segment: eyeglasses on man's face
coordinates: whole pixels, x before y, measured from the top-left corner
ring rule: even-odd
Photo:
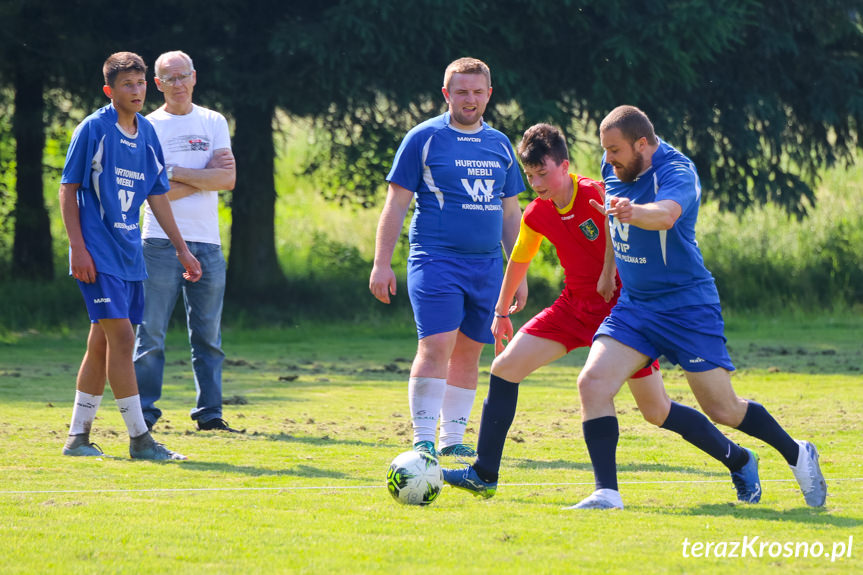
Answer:
[[[190,82],[193,75],[193,71],[191,71],[186,73],[180,74],[170,77],[159,77],[160,82],[164,85],[173,86],[178,83],[182,84],[186,84]]]

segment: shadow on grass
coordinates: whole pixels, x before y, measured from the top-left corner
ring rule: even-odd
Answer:
[[[264,440],[303,444],[323,447],[335,445],[353,446],[367,448],[387,447],[387,445],[376,441],[367,441],[332,438],[329,434],[318,436],[300,436],[287,433],[244,432],[234,434],[224,434],[224,432],[209,432],[214,439],[260,439]],[[154,433],[156,440],[163,439],[171,435],[178,436],[192,436],[197,435],[203,438],[207,437],[208,432],[197,432],[189,430],[167,429],[160,429],[156,427]],[[110,432],[112,436],[119,436],[119,432]]]
[[[234,465],[227,463],[190,460],[178,464],[185,470],[201,471],[207,473],[219,473],[242,474],[254,477],[268,476],[275,477],[296,477],[311,478],[344,479],[357,480],[355,474],[348,473],[301,464],[293,466],[288,463],[284,469],[275,469],[243,465]]]
[[[335,429],[332,434],[314,435],[293,435],[289,433],[272,433],[253,431],[244,431],[235,434],[216,431],[208,432],[193,431],[188,429],[184,430],[174,427],[165,429],[157,426],[154,430],[154,436],[157,440],[164,439],[172,435],[176,437],[189,436],[198,436],[204,438],[208,437],[217,440],[241,439],[275,441],[289,443],[295,443],[323,447],[339,445],[367,448],[379,448],[383,449],[407,451],[411,449],[411,444],[407,443],[403,444],[392,442],[384,442],[372,440],[366,441],[354,439],[341,439],[330,436],[338,433]],[[120,437],[122,433],[112,430],[105,432],[112,437]]]
[[[637,464],[619,464],[617,468],[619,473],[637,473],[641,472],[652,473],[678,473],[711,477],[727,477],[728,473],[723,470],[708,470],[697,467],[686,467],[655,463],[641,463]],[[592,472],[592,465],[588,462],[578,462],[563,460],[541,461],[529,459],[512,459],[514,467],[526,469],[554,469]]]
[[[837,527],[851,528],[863,525],[863,519],[852,517],[832,515],[828,509],[802,506],[798,508],[786,510],[778,510],[760,506],[729,503],[721,504],[705,504],[683,510],[679,514],[686,515],[713,516],[732,516],[737,519],[754,520],[765,520],[783,522],[791,522],[832,526]]]
[[[246,434],[247,437],[259,438],[274,441],[305,444],[318,446],[341,445],[371,448],[377,447],[381,447],[380,442],[353,440],[336,439],[328,435],[318,436],[297,436],[285,433],[266,433],[254,432]]]

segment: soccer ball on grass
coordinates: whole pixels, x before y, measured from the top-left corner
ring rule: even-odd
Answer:
[[[387,486],[390,493],[396,501],[403,504],[416,505],[427,505],[433,502],[439,494],[443,486],[443,479],[440,465],[436,459],[425,453],[413,451],[407,451],[397,456],[390,465],[387,474]]]

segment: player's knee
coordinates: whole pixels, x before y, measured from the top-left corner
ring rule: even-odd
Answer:
[[[668,410],[666,406],[651,405],[647,406],[638,405],[644,419],[649,423],[656,426],[661,426],[665,421],[668,415]]]
[[[100,338],[94,338],[92,337],[88,339],[87,346],[87,354],[92,359],[100,359],[104,361],[106,359],[108,346],[107,341],[104,337]]]
[[[580,397],[583,404],[591,404],[596,402],[605,400],[614,395],[609,390],[609,388],[604,379],[588,368],[583,370],[580,374],[577,382]]]
[[[505,373],[507,370],[507,362],[503,356],[499,354],[493,361],[490,369],[492,373],[502,378],[506,379]]]
[[[449,354],[440,349],[432,348],[420,348],[415,357],[413,363],[413,369],[427,372],[431,370],[437,371],[446,370],[449,363]]]
[[[733,427],[740,423],[732,406],[721,403],[712,403],[714,404],[702,405],[705,413],[712,422],[719,424]]]
[[[515,382],[521,379],[518,375],[517,370],[518,364],[512,360],[510,355],[505,352],[496,357],[493,361],[491,368],[491,373],[505,380]]]

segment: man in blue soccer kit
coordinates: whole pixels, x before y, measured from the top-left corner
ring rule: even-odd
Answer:
[[[132,360],[134,337],[133,324],[141,323],[143,308],[143,280],[146,276],[139,226],[139,208],[146,199],[171,240],[188,280],[197,281],[201,276],[200,264],[187,248],[177,228],[165,193],[169,189],[161,147],[152,126],[140,113],[146,93],[146,65],[138,55],[128,52],[111,54],[103,66],[105,84],[103,91],[112,103],[89,115],[76,129],[68,150],[60,186],[60,205],[70,244],[70,273],[76,279],[84,297],[91,323],[86,352],[77,376],[76,395],[69,435],[62,454],[72,456],[99,456],[103,451],[90,441],[89,434],[108,379],[130,436],[130,457],[140,459],[186,459],[153,440],[144,421]]]
[[[464,443],[463,436],[476,392],[479,360],[483,345],[494,342],[490,328],[503,271],[501,240],[508,256],[517,238],[521,213],[517,196],[524,188],[512,146],[506,136],[486,124],[482,117],[492,92],[489,69],[482,61],[463,57],[446,67],[442,92],[448,104],[448,111],[413,128],[402,141],[387,179],[389,183],[387,198],[378,224],[374,265],[370,278],[370,292],[385,304],[396,291],[396,279],[390,263],[409,205],[415,196],[416,204],[409,232],[408,289],[418,333],[418,349],[411,368],[408,393],[414,434],[414,449],[436,455],[472,456],[476,453]],[[521,307],[526,297],[526,284],[522,284],[516,297]],[[439,417],[441,422],[439,447],[435,447]]]
[[[600,125],[600,140],[605,151],[601,171],[606,187],[605,207],[592,200],[594,207],[607,215],[622,287],[621,297],[597,332],[578,384],[582,407],[583,431],[596,478],[596,492],[571,508],[623,508],[616,477],[615,455],[619,432],[612,399],[629,376],[663,354],[671,362],[680,365],[699,404],[711,419],[757,438],[777,449],[790,466],[809,506],[824,506],[827,488],[820,469],[817,450],[810,442],[794,440],[760,404],[736,396],[729,375],[735,369],[728,355],[718,293],[694,237],[701,191],[695,165],[676,149],[656,137],[651,121],[639,108],[622,105],[611,112]],[[760,485],[749,501],[756,502],[760,499]]]
[[[532,372],[577,348],[590,346],[595,332],[617,302],[619,289],[614,256],[604,216],[590,204],[591,198],[601,203],[605,193],[596,181],[570,173],[566,142],[560,130],[547,124],[539,124],[527,129],[517,149],[527,181],[538,196],[524,210],[519,236],[508,263],[496,307],[496,315],[492,328],[497,356],[492,364],[487,397],[483,404],[477,443],[478,456],[474,464],[462,469],[442,469],[444,482],[485,498],[495,496],[506,436],[514,420],[521,384]],[[729,469],[739,500],[748,501],[761,492],[756,458],[726,437],[700,412],[670,399],[665,391],[657,360],[629,377],[629,388],[643,417],[650,423],[680,434],[684,439],[713,457]],[[517,287],[524,277],[544,238],[554,246],[564,273],[564,290],[554,303],[523,325],[514,339],[509,309]]]

